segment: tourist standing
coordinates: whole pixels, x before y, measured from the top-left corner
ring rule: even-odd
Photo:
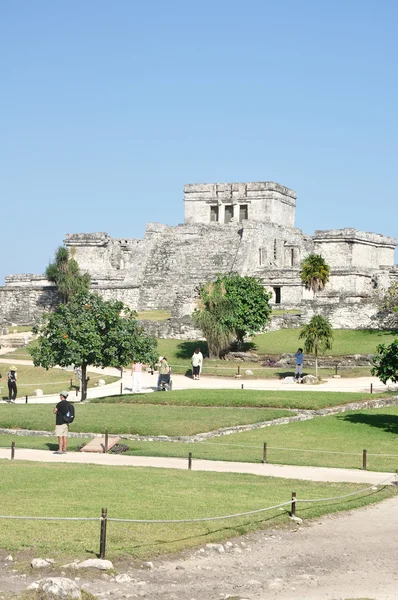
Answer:
[[[199,380],[203,362],[203,355],[200,350],[200,348],[196,348],[194,353],[192,356],[191,361],[192,365],[193,379],[195,380]]]
[[[63,391],[60,394],[60,400],[56,406],[53,410],[53,413],[56,414],[56,421],[55,434],[58,438],[58,451],[54,452],[54,454],[65,454],[67,447],[69,426],[66,420],[67,416],[71,409],[71,404],[67,401],[68,393],[69,392]]]
[[[17,368],[13,365],[11,365],[9,370],[7,374],[8,392],[10,402],[15,402],[15,401],[17,394]]]
[[[298,383],[301,378],[303,377],[303,363],[304,357],[302,348],[299,348],[295,354],[294,356],[296,360],[295,375],[296,382]]]
[[[132,367],[132,389],[133,393],[141,393],[141,377],[143,365],[141,362],[133,362]]]

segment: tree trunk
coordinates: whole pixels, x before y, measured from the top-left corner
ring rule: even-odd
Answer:
[[[87,398],[87,375],[86,377],[87,371],[87,364],[83,363],[81,367],[82,372],[81,387],[81,401],[85,401]]]
[[[315,362],[315,375],[317,379],[318,377],[318,344],[316,339],[314,344]]]

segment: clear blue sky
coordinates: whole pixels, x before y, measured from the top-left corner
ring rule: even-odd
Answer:
[[[183,183],[275,180],[297,191],[297,226],[311,235],[315,229],[351,227],[398,236],[397,170],[398,140],[397,112],[398,2],[394,0],[180,0],[0,0],[0,189],[2,225],[0,239],[0,282],[6,273],[42,273],[67,232],[106,231],[115,237],[142,237],[146,222],[179,223],[183,222]]]

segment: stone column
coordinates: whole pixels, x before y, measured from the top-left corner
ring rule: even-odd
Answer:
[[[238,202],[235,201],[233,204],[233,217],[235,222],[239,222],[239,206]]]
[[[225,206],[224,204],[220,202],[218,205],[219,211],[218,218],[220,223],[224,224],[225,218]]]

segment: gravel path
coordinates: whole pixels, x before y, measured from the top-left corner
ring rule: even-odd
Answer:
[[[79,571],[79,585],[100,598],[146,598],[150,600],[219,600],[227,598],[255,600],[332,600],[354,599],[397,600],[398,576],[395,560],[398,552],[398,496],[379,504],[352,512],[326,517],[298,526],[264,531],[234,539],[223,545],[206,546],[173,559],[153,560],[153,569],[125,561],[114,565],[122,581],[106,574],[90,576]],[[22,591],[32,582],[49,574],[42,572],[22,573],[18,563],[7,563],[3,554],[0,561],[0,588],[2,594]]]

